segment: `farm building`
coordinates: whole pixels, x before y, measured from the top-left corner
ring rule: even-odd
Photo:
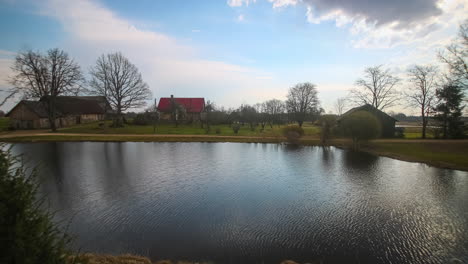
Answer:
[[[175,111],[176,117],[178,120],[191,121],[199,121],[204,118],[205,102],[204,98],[179,98],[171,96],[172,97],[166,97],[160,98],[158,106],[158,111],[161,113],[160,118],[163,120],[171,120],[172,113]],[[183,108],[184,114],[179,113],[179,109],[177,105]]]
[[[101,96],[58,96],[56,99],[56,118],[55,122],[57,127],[64,127],[72,125],[97,121],[105,119],[106,114],[111,113],[112,109],[106,99]],[[18,129],[27,129],[50,128],[48,116],[47,96],[38,101],[22,100],[6,115],[10,118],[11,127]]]
[[[353,108],[348,111],[341,116],[338,121],[346,116],[358,111],[365,111],[370,113],[376,117],[380,122],[381,128],[381,137],[387,138],[392,137],[394,137],[395,133],[395,124],[397,121],[396,119],[390,116],[384,112],[376,108],[369,104],[367,104],[362,106]]]

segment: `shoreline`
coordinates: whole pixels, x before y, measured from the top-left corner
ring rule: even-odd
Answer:
[[[439,168],[468,171],[468,140],[400,139],[379,139],[362,143],[360,151],[369,153],[374,155],[386,157],[404,161],[422,163]],[[29,143],[52,142],[216,142],[220,143],[224,142],[235,143],[285,143],[286,139],[282,137],[229,136],[215,135],[191,135],[169,134],[100,134],[56,133],[39,132],[31,133],[29,131],[22,133],[10,133],[0,134],[0,142],[11,143]],[[350,139],[336,138],[331,140],[324,146],[333,146],[342,149],[349,149],[350,143]],[[323,146],[318,137],[305,136],[300,141],[301,145],[308,146]]]

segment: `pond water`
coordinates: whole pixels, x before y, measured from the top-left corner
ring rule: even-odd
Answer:
[[[423,164],[406,162],[333,148],[308,147],[294,148],[286,145],[226,143],[33,143],[13,145],[14,153],[24,153],[31,164],[40,164],[42,185],[40,192],[47,195],[56,216],[75,237],[74,247],[84,252],[141,254],[156,259],[214,260],[218,263],[276,263],[285,259],[304,261],[322,260],[327,263],[449,263],[458,259],[468,264],[468,172],[434,168]]]

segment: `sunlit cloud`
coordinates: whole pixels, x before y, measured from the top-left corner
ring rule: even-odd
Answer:
[[[468,2],[464,0],[400,0],[396,1],[378,0],[373,1],[363,0],[338,0],[334,1],[324,0],[268,0],[274,9],[291,6],[301,6],[305,7],[306,18],[309,23],[318,24],[330,21],[334,21],[337,27],[348,28],[352,36],[351,45],[356,48],[390,48],[400,45],[404,45],[423,40],[432,40],[427,37],[441,34],[434,34],[434,32],[447,31],[453,31],[453,27],[468,17]]]

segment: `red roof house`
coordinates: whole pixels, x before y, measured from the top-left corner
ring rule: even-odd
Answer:
[[[179,98],[171,96],[172,97],[164,97],[160,98],[158,105],[158,111],[163,112],[162,119],[170,119],[170,115],[172,110],[172,100],[177,104],[182,106],[185,109],[186,115],[185,119],[192,120],[198,119],[200,120],[204,111],[205,107],[205,102],[204,98]]]
[[[200,113],[204,111],[205,103],[205,102],[204,98],[188,98],[164,97],[159,99],[158,110],[161,112],[171,112],[171,100],[174,100],[176,104],[178,104],[184,107],[187,113]]]

